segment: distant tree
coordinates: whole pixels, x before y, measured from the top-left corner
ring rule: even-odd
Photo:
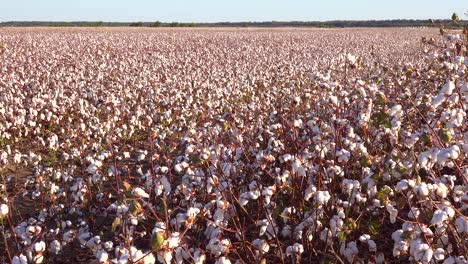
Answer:
[[[457,23],[459,20],[459,18],[457,14],[455,13],[453,13],[451,18],[453,22]]]
[[[129,24],[131,25],[129,26],[134,27],[143,27],[144,25],[144,23],[142,22],[134,22]]]
[[[159,21],[156,21],[154,22],[149,26],[154,27],[161,27],[162,25],[163,24]]]

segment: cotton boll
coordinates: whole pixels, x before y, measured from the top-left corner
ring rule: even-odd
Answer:
[[[292,246],[288,246],[286,250],[286,256],[297,255],[299,255],[300,256],[304,251],[303,245],[298,243],[296,243]]]
[[[138,197],[143,198],[148,198],[150,197],[148,193],[146,193],[146,191],[139,187],[135,187],[132,191],[133,194]]]
[[[103,248],[107,251],[108,251],[112,250],[113,246],[113,242],[112,241],[108,241],[104,243],[103,244]]]
[[[61,243],[57,240],[53,240],[50,244],[49,246],[49,250],[51,253],[56,255],[61,251],[62,247]]]
[[[217,264],[231,264],[231,261],[225,257],[223,257],[225,256],[221,257],[214,263]]]
[[[446,254],[444,249],[442,248],[438,248],[433,252],[433,256],[436,260],[440,261],[445,259],[445,254]]]
[[[41,242],[37,242],[33,244],[32,249],[33,253],[36,254],[40,254],[44,252],[46,248],[46,245],[44,241],[39,241]]]
[[[433,215],[432,219],[431,220],[431,224],[439,226],[439,227],[443,225],[444,221],[446,221],[448,218],[447,213],[441,210],[436,210]]]
[[[314,199],[314,201],[319,205],[323,205],[327,203],[331,197],[328,191],[319,191],[315,194]]]
[[[377,250],[377,246],[375,242],[376,241],[370,240],[367,241],[369,247],[369,251],[372,252],[376,252]]]
[[[386,208],[388,213],[390,214],[390,221],[391,223],[395,223],[396,222],[396,218],[398,214],[398,210],[397,209],[392,206],[394,205],[388,204],[387,204]]]
[[[12,264],[28,264],[28,261],[26,256],[22,254],[18,255],[20,256],[14,256],[12,260]]]
[[[468,221],[467,219],[460,216],[460,217],[457,218],[455,224],[456,222],[456,228],[458,232],[458,233],[462,234],[464,233],[468,233]]]
[[[408,186],[408,181],[406,180],[401,180],[403,181],[399,181],[396,186],[395,190],[398,191],[403,191],[408,189],[409,185]]]
[[[317,189],[314,185],[310,184],[305,191],[304,195],[304,199],[305,201],[309,201],[312,196],[316,194]]]
[[[7,204],[0,204],[0,217],[6,217],[4,216],[8,215],[9,211],[9,208]]]
[[[440,93],[445,95],[446,96],[450,96],[453,92],[455,88],[455,84],[451,81],[450,81],[446,83],[441,90]]]
[[[268,252],[270,247],[268,243],[264,240],[260,239],[256,239],[252,242],[252,246],[253,246],[258,250],[260,254],[264,254]]]
[[[107,263],[109,258],[109,256],[107,252],[103,250],[96,252],[96,258],[99,264],[100,263]]]
[[[429,190],[427,184],[423,182],[414,188],[415,193],[419,195],[421,197],[427,197],[429,194]]]
[[[436,188],[435,189],[435,194],[441,198],[443,199],[447,197],[448,193],[448,188],[445,184],[441,183],[438,183]]]

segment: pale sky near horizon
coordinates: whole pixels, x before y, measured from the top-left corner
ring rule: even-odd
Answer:
[[[0,21],[106,21],[113,22],[117,21],[126,22],[134,21],[191,22],[209,22],[272,21],[316,21],[339,20],[366,20],[450,18],[455,11],[461,19],[468,19],[464,13],[468,13],[468,0],[394,0],[390,1],[368,0],[329,0],[325,1],[303,0],[238,0],[234,1],[220,0],[82,0],[0,0]]]

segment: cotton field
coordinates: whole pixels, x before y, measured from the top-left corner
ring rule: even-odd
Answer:
[[[468,123],[466,119],[468,100],[466,36],[455,30],[442,37],[436,29],[147,29],[104,28],[98,29],[0,28],[0,262],[13,263],[308,263],[466,263],[468,248]]]

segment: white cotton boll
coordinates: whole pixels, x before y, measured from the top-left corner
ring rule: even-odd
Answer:
[[[398,210],[397,209],[392,206],[394,205],[388,204],[387,204],[386,208],[388,213],[390,214],[390,221],[392,224],[396,222],[396,218],[398,214]]]
[[[323,205],[327,203],[331,197],[328,191],[318,191],[315,195],[314,199],[316,203],[320,204],[318,205]]]
[[[342,252],[345,257],[350,263],[353,262],[354,256],[359,253],[356,242],[352,241],[353,242],[349,242],[343,252]]]
[[[428,248],[424,253],[424,254],[421,259],[422,262],[425,263],[430,263],[431,259],[432,261],[433,254],[433,250],[430,248]]]
[[[22,254],[18,255],[20,256],[14,256],[12,260],[12,264],[28,264],[28,261],[26,256]]]
[[[221,255],[227,251],[230,247],[231,246],[231,242],[227,239],[223,239],[220,241],[215,237],[213,237],[209,242],[207,246],[207,250],[214,254],[217,257]]]
[[[455,84],[454,83],[450,81],[451,82],[447,82],[443,87],[440,92],[440,93],[446,95],[444,96],[448,96],[452,94],[455,88]]]
[[[291,157],[293,156],[289,154],[285,154],[281,156],[280,157],[280,162],[282,163],[286,162],[291,161],[293,157]]]
[[[337,154],[338,160],[339,163],[346,162],[350,159],[351,155],[351,154],[348,150],[344,149],[337,151],[336,156]]]
[[[134,261],[140,260],[142,259],[144,255],[142,251],[132,246],[131,248],[130,246],[130,251],[131,259]]]
[[[298,128],[302,127],[303,123],[301,119],[296,119],[295,121],[294,119],[293,126],[297,128]]]
[[[147,152],[148,151],[139,151],[137,155],[137,161],[142,161],[146,158]]]
[[[431,223],[432,225],[436,225],[439,227],[443,226],[443,224],[448,218],[448,217],[447,213],[441,210],[436,210],[433,215],[432,220],[431,218]]]
[[[336,106],[334,107],[338,106],[338,98],[336,96],[332,95],[329,97],[329,99],[333,106]]]
[[[103,244],[103,248],[108,251],[112,250],[113,248],[113,243],[112,241],[108,241],[104,243]]]
[[[436,260],[440,261],[445,259],[445,254],[446,254],[444,249],[442,248],[438,248],[433,252],[433,256]]]
[[[282,218],[284,223],[288,223],[290,216],[291,215],[293,211],[295,211],[293,207],[288,207],[284,208],[284,209],[280,215],[281,219]]]
[[[408,189],[409,185],[407,180],[401,180],[403,181],[399,181],[396,185],[395,190],[398,191],[403,191]]]
[[[360,242],[365,242],[369,240],[370,239],[370,235],[366,234],[364,234],[360,236],[359,239]]]
[[[271,219],[272,223],[267,219],[262,219],[264,220],[260,220],[257,222],[257,226],[260,226],[259,236],[265,235],[270,239],[274,237],[275,237],[279,230],[275,223],[273,219],[272,220]]]
[[[402,106],[399,104],[395,105],[391,108],[391,109],[389,113],[390,116],[401,116],[402,112]]]
[[[0,216],[2,217],[6,217],[4,216],[8,215],[9,211],[9,208],[7,204],[0,204]]]
[[[435,109],[437,109],[446,99],[445,95],[442,93],[439,94],[432,99],[432,101],[431,106]]]
[[[265,240],[261,239],[255,239],[252,243],[253,246],[258,250],[260,254],[264,254],[268,252],[270,247],[268,243]]]
[[[286,250],[286,255],[289,256],[294,255],[298,255],[300,256],[304,251],[303,245],[298,243],[296,243],[292,246],[288,246]]]
[[[152,264],[156,263],[156,259],[154,255],[152,254],[154,253],[148,253],[150,254],[145,254],[145,257],[143,259],[143,264]]]
[[[143,198],[148,198],[150,197],[148,193],[146,193],[146,191],[139,187],[135,187],[132,191],[133,194],[138,197]]]
[[[107,262],[109,258],[109,256],[107,252],[103,250],[101,250],[96,253],[96,258],[99,264],[100,263],[107,263]]]
[[[283,238],[287,238],[291,237],[292,232],[291,227],[292,226],[286,225],[285,225],[281,231],[281,235]]]
[[[84,246],[86,244],[87,240],[91,238],[91,233],[89,232],[85,232],[78,236],[78,240],[80,243],[80,244]]]
[[[158,258],[158,261],[162,263],[172,263],[172,251],[170,250],[159,250],[157,254]]]
[[[136,217],[132,216],[128,219],[130,220],[130,224],[134,226],[137,226],[138,224],[138,219]]]
[[[214,263],[217,264],[231,264],[231,261],[225,257],[223,257],[225,256],[221,257]]]
[[[272,185],[274,186],[265,187],[262,191],[262,196],[264,197],[264,201],[265,205],[269,205],[271,201],[271,198],[274,193],[276,190],[276,185]]]
[[[417,219],[419,216],[421,212],[419,208],[410,208],[409,212],[408,213],[408,217],[412,219]]]
[[[293,173],[303,177],[306,176],[306,172],[305,169],[302,164],[301,160],[300,160],[296,158],[292,164],[292,167]]]
[[[376,241],[370,240],[367,241],[369,247],[369,251],[372,252],[376,252],[377,250],[377,246],[375,242]]]
[[[248,193],[242,193],[239,198],[239,203],[241,206],[245,206],[249,201],[249,197]]]
[[[317,189],[314,185],[310,184],[305,191],[304,195],[304,199],[305,201],[309,201],[312,196],[316,193]]]
[[[429,194],[429,190],[427,184],[423,182],[414,188],[415,193],[419,195],[421,197],[427,197]]]
[[[61,243],[57,240],[53,240],[50,244],[49,246],[49,250],[51,253],[56,255],[61,251],[62,247]]]
[[[205,263],[206,259],[206,255],[201,253],[201,252],[198,248],[193,255],[193,258],[194,264],[201,264]]]
[[[464,233],[468,233],[468,219],[466,219],[460,216],[460,217],[457,218],[455,224],[456,222],[456,228],[458,232],[458,233],[462,234]]]
[[[172,249],[178,247],[180,243],[180,233],[178,232],[173,232],[170,237],[166,240],[167,246],[168,248]]]
[[[162,182],[166,195],[168,195],[171,191],[172,189],[170,184],[166,176],[163,176],[161,179],[161,184]]]
[[[94,236],[93,238],[89,239],[86,243],[86,247],[92,249],[96,249],[99,245],[100,247],[101,241],[100,236]]]
[[[450,156],[451,156],[449,151],[447,150],[442,150],[438,153],[437,158],[437,163],[441,165],[445,164],[450,158]]]
[[[46,248],[46,245],[44,241],[42,241],[34,243],[32,247],[33,253],[38,254],[40,254],[44,252]]]
[[[346,59],[347,57],[347,61],[352,65],[356,64],[356,56],[352,55],[353,54],[348,53]]]
[[[436,186],[435,191],[436,195],[444,199],[445,198],[447,197],[449,189],[448,188],[445,184],[441,183],[438,183]]]

